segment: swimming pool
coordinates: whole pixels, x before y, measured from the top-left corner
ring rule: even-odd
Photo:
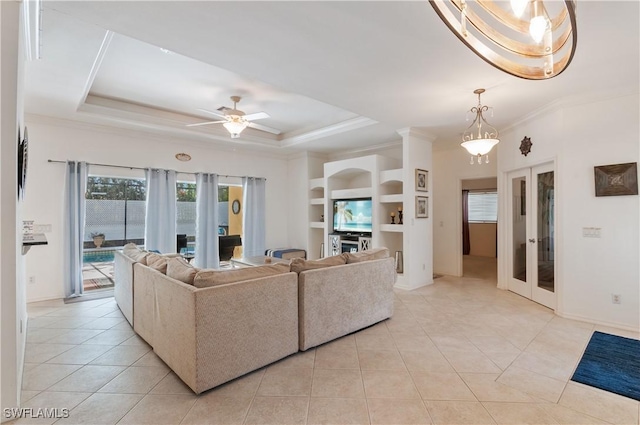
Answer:
[[[114,262],[114,256],[115,250],[104,251],[100,251],[88,251],[83,253],[83,263],[104,262]]]

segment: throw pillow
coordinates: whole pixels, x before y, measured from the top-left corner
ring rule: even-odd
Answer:
[[[344,255],[338,255],[316,260],[305,260],[301,258],[295,258],[291,260],[291,271],[298,273],[308,270],[323,268],[340,265],[343,265],[347,263],[346,259]]]
[[[178,257],[169,258],[167,262],[167,267],[166,274],[167,276],[185,283],[192,285],[194,284],[194,279],[199,269],[194,267],[182,258]]]
[[[146,258],[149,252],[140,249],[136,244],[132,243],[127,243],[123,248],[123,254],[124,254],[133,260],[147,266]]]
[[[199,271],[195,277],[194,282],[194,286],[198,288],[203,288],[238,282],[270,276],[282,274],[290,272],[290,266],[284,262],[270,265],[223,270],[208,269]]]
[[[345,256],[348,264],[361,262],[366,261],[382,259],[389,257],[389,252],[388,248],[377,248],[370,250],[363,251],[355,253],[346,253]]]
[[[157,254],[153,253],[149,253],[146,258],[147,266],[148,266],[164,274],[166,274],[167,269],[167,265],[169,257],[167,257]]]

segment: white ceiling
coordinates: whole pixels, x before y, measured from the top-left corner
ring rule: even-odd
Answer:
[[[176,135],[186,139],[286,153],[304,150],[327,152],[364,148],[400,139],[395,130],[413,126],[436,136],[438,145],[454,145],[465,126],[465,111],[477,102],[472,90],[481,86],[487,89],[482,102],[495,108],[491,123],[500,129],[555,101],[612,92],[638,92],[640,79],[639,2],[579,1],[577,13],[578,43],[574,61],[562,75],[547,81],[525,81],[497,70],[478,58],[449,31],[426,1],[394,2],[267,2],[174,1],[152,2],[46,1],[43,16],[42,59],[27,63],[25,109],[30,113]],[[186,124],[210,119],[197,108],[214,110],[221,106],[231,106],[230,95],[244,96],[238,107],[247,113],[265,111],[272,116],[258,123],[283,130],[280,136],[249,129],[233,141],[220,125],[186,128]]]

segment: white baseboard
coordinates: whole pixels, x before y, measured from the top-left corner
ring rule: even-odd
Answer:
[[[567,313],[560,313],[556,311],[556,314],[561,317],[569,319],[593,324],[598,325],[610,327],[632,332],[640,332],[640,329],[625,324],[614,322],[602,321],[578,315]]]
[[[418,286],[413,287],[409,285],[401,283],[396,283],[394,286],[395,289],[398,289],[410,291],[413,290],[433,284],[433,281],[429,282],[428,282],[421,284]]]

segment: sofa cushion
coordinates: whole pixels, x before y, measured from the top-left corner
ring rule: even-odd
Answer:
[[[301,258],[295,258],[291,260],[291,271],[298,273],[309,270],[328,267],[340,265],[343,265],[347,263],[345,255],[337,255],[317,260],[305,260]]]
[[[123,248],[123,253],[131,259],[144,265],[147,265],[146,258],[149,253],[146,251],[140,249],[136,244],[132,243],[127,243]]]
[[[167,269],[167,265],[169,258],[165,256],[153,253],[149,253],[146,258],[147,267],[148,266],[166,275]]]
[[[171,278],[178,280],[187,284],[193,285],[195,276],[200,269],[194,267],[181,257],[175,257],[173,258],[169,258],[167,262],[167,266],[166,275]]]
[[[346,260],[347,264],[356,263],[366,261],[382,259],[389,257],[389,252],[388,248],[381,247],[383,248],[377,248],[370,250],[363,251],[355,253],[345,253]]]
[[[270,276],[282,274],[290,272],[290,268],[289,264],[283,263],[276,263],[278,264],[222,270],[209,269],[199,271],[196,275],[194,281],[194,286],[198,288],[203,288],[238,282]]]

